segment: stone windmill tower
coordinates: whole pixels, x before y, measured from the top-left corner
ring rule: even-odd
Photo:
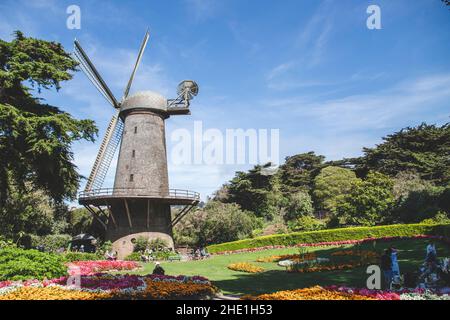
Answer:
[[[142,236],[152,239],[159,238],[166,240],[173,248],[172,227],[199,202],[199,194],[188,190],[169,189],[165,135],[165,120],[172,115],[190,115],[189,102],[198,92],[198,86],[194,81],[188,80],[181,82],[178,87],[177,98],[168,100],[158,93],[150,91],[138,92],[129,96],[129,92],[137,69],[139,65],[149,38],[147,31],[140,49],[137,60],[121,101],[116,99],[76,39],[75,42],[75,55],[82,69],[95,86],[116,111],[110,122],[95,161],[84,191],[79,194],[79,203],[85,206],[104,228],[106,233],[106,239],[112,241],[114,250],[118,252],[119,258],[123,258],[133,251],[133,244],[137,237]],[[118,160],[113,188],[101,188],[116,150],[120,145]],[[171,205],[184,206],[175,218],[171,218]]]

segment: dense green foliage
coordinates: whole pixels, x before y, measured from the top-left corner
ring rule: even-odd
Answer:
[[[355,225],[372,226],[378,224],[383,223],[389,213],[389,209],[394,205],[394,197],[392,191],[393,187],[393,183],[392,179],[385,175],[377,172],[369,172],[366,179],[362,181],[356,181],[351,188],[348,194],[345,195],[343,202],[339,203],[336,209],[339,221],[338,225]]]
[[[256,216],[265,218],[271,220],[276,213],[279,200],[280,193],[277,186],[278,182],[276,177],[261,174],[262,166],[256,166],[247,172],[236,172],[235,176],[230,182],[226,184],[226,191],[221,191],[221,199],[215,199],[229,203],[236,203],[244,210],[252,211]]]
[[[426,219],[433,219],[438,215],[449,218],[450,206],[450,186],[442,187],[433,186],[423,190],[413,191],[409,193],[407,197],[399,199],[396,207],[393,211],[394,220],[402,221],[408,223],[415,222],[419,222]]]
[[[126,261],[141,261],[141,253],[139,252],[132,252],[132,253],[128,255],[123,259]]]
[[[307,216],[312,216],[314,211],[313,204],[312,200],[308,192],[304,191],[299,191],[289,195],[287,200],[287,204],[285,209],[286,213],[285,212],[284,218],[289,221],[290,220],[295,220],[302,217]]]
[[[71,79],[77,64],[60,44],[26,37],[20,32],[16,32],[15,37],[11,42],[0,41],[0,155],[0,203],[5,204],[9,198],[9,194],[12,188],[22,196],[32,189],[41,189],[54,201],[59,202],[65,199],[73,199],[78,188],[80,177],[73,162],[73,155],[71,149],[71,145],[74,141],[83,140],[93,141],[97,130],[92,120],[76,120],[68,113],[62,111],[57,107],[42,103],[42,99],[33,97],[32,93],[36,88],[39,93],[42,89],[60,88],[60,83]]]
[[[331,166],[327,166],[321,170],[314,180],[314,186],[313,193],[317,208],[320,210],[334,214],[337,210],[337,206],[343,202],[346,195],[351,191],[352,187],[360,181],[352,170],[344,168]]]
[[[319,173],[324,164],[325,157],[321,155],[317,155],[312,151],[310,152],[296,155],[285,158],[285,162],[280,168],[281,174],[280,174],[283,191],[288,192],[300,190],[311,190],[315,176]]]
[[[103,260],[103,256],[100,255],[102,254],[96,253],[76,252],[68,252],[63,254],[64,259],[68,262],[81,261],[101,260]]]
[[[357,169],[365,171],[372,170],[378,171],[391,176],[394,176],[403,171],[410,171],[417,172],[421,178],[431,181],[439,185],[444,185],[450,182],[450,159],[448,155],[450,154],[450,124],[446,124],[442,126],[428,125],[425,123],[413,128],[409,127],[383,138],[384,142],[378,145],[374,148],[363,148],[364,156],[356,161],[357,165]]]
[[[8,247],[0,250],[0,281],[7,280],[18,280],[37,279],[41,280],[45,278],[50,279],[60,277],[67,274],[67,268],[65,265],[65,260],[63,256],[49,253],[43,253],[36,250],[26,250],[18,248]]]
[[[292,246],[301,243],[310,243],[327,242],[347,240],[357,240],[372,237],[377,238],[398,236],[399,237],[405,237],[424,234],[429,235],[437,235],[450,236],[450,224],[441,225],[433,224],[406,224],[402,225],[396,225],[369,227],[358,227],[331,229],[308,232],[297,232],[286,234],[281,234],[265,236],[226,243],[217,244],[208,246],[208,250],[212,253],[250,248],[255,248],[276,245]]]
[[[301,216],[293,220],[289,221],[288,220],[288,224],[289,230],[294,231],[314,231],[323,229],[326,227],[326,223],[322,220],[318,219],[313,216],[309,215],[304,215],[306,216]]]
[[[197,246],[203,246],[214,243],[230,241],[241,239],[251,236],[253,230],[261,226],[260,220],[251,213],[243,210],[236,204],[226,204],[215,201],[210,201],[203,209],[199,209],[189,215],[176,225],[174,234],[177,244],[185,244]]]
[[[41,236],[31,235],[31,248],[35,248],[38,246],[43,246],[47,252],[48,251],[54,252],[61,248],[66,249],[68,249],[67,248],[72,237],[70,235],[64,234],[54,234],[56,235],[51,235]]]

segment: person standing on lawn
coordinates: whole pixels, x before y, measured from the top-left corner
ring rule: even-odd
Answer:
[[[390,248],[391,252],[392,270],[392,276],[393,278],[398,277],[400,277],[399,265],[398,260],[397,253],[397,249],[393,248]]]
[[[392,264],[391,251],[390,249],[386,249],[381,257],[381,268],[383,272],[385,283],[385,289],[390,289],[392,280]]]

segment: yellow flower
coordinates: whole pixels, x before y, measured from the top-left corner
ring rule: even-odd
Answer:
[[[230,270],[246,272],[251,273],[256,273],[263,272],[264,270],[264,268],[256,266],[252,264],[245,262],[240,262],[238,263],[234,263],[227,266]]]

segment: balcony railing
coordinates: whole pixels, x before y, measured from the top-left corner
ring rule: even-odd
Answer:
[[[150,192],[144,189],[130,188],[103,188],[101,189],[96,189],[85,191],[79,192],[79,198],[82,199],[98,197],[123,197],[127,196],[138,197],[152,197],[156,198],[179,199],[185,199],[200,200],[200,193],[188,190],[176,189],[169,189],[168,193]]]

